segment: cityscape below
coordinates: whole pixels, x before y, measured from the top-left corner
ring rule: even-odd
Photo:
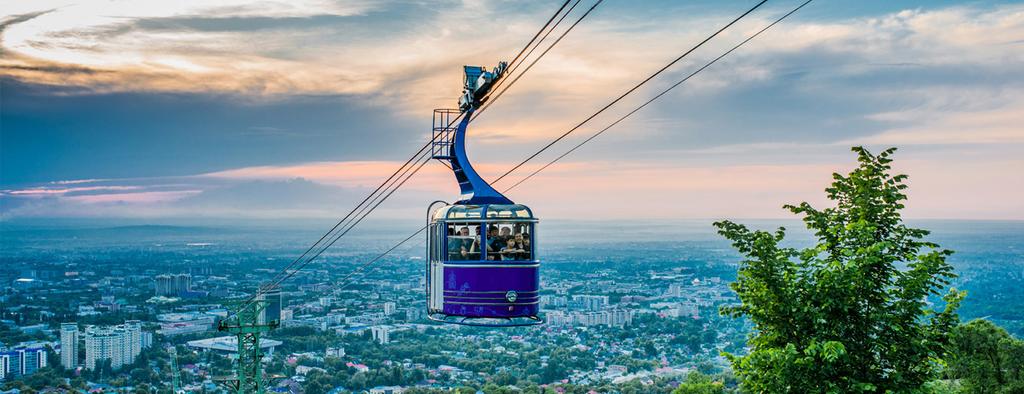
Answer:
[[[729,285],[735,278],[739,256],[702,221],[603,222],[550,221],[539,235],[542,290],[540,302],[544,325],[495,329],[440,324],[426,319],[423,243],[411,243],[367,269],[358,268],[393,241],[382,234],[402,234],[407,229],[398,224],[367,228],[326,253],[319,261],[263,294],[259,321],[281,323],[260,340],[265,371],[274,391],[316,393],[360,391],[375,393],[496,386],[579,388],[617,387],[624,392],[670,391],[689,370],[715,374],[729,369],[722,352],[744,352],[750,322],[721,315],[718,308],[739,302]],[[186,392],[214,392],[229,374],[239,347],[235,337],[216,329],[235,303],[253,293],[299,253],[316,228],[296,226],[287,231],[240,225],[186,227],[166,225],[131,226],[15,224],[3,228],[0,280],[0,378],[7,387],[39,388],[64,384],[91,390],[166,391],[177,383]],[[930,239],[957,252],[951,258],[960,276],[953,285],[970,293],[959,314],[965,320],[984,316],[1019,336],[1024,333],[1024,294],[1019,284],[1024,276],[1024,228],[1019,222],[923,221],[914,224],[933,230]],[[798,222],[759,220],[754,226],[800,229]],[[810,239],[808,233],[795,230],[796,242]],[[356,279],[345,288],[337,285],[350,275]]]

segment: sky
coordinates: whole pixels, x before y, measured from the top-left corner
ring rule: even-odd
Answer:
[[[43,218],[263,218],[339,218],[430,138],[431,110],[454,107],[461,90],[461,65],[493,66],[514,56],[560,5],[558,1],[474,1],[414,2],[301,0],[297,1],[0,1],[0,220]],[[895,170],[910,175],[906,216],[916,218],[1024,220],[1024,3],[991,1],[816,1],[507,195],[545,219],[790,218],[781,205],[806,201],[821,206],[833,172],[848,172],[856,163],[850,146],[863,145],[874,151],[897,146]],[[485,179],[497,176],[752,6],[754,1],[635,1],[605,0],[470,127],[468,154]],[[771,0],[762,7],[496,186],[501,191],[800,3]],[[434,161],[378,210],[377,217],[421,219],[429,201],[457,199],[459,190],[449,169]],[[573,20],[594,1],[583,0],[567,20]]]

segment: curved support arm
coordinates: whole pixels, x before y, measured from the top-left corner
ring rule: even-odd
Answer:
[[[475,109],[471,107],[464,113],[463,118],[455,132],[454,140],[451,148],[450,163],[460,187],[461,193],[460,200],[455,204],[470,204],[474,205],[485,204],[514,204],[507,198],[482,179],[469,162],[465,147],[467,127]]]

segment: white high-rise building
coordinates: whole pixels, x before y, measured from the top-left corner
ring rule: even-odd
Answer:
[[[159,275],[154,278],[154,284],[156,295],[173,296],[179,296],[181,293],[191,291],[191,275],[186,273],[181,274],[167,274]]]
[[[578,304],[581,309],[591,311],[598,311],[603,309],[609,305],[609,296],[587,295],[573,295],[572,298],[574,302]]]
[[[389,316],[396,312],[396,303],[392,302],[385,302],[383,305],[384,314],[385,316]]]
[[[79,331],[76,323],[62,323],[60,329],[61,351],[61,365],[67,369],[73,369],[79,366],[78,356],[79,352]]]
[[[412,322],[418,320],[423,317],[423,309],[414,307],[412,308],[405,308],[405,321]]]
[[[328,347],[325,352],[325,357],[331,357],[340,358],[345,356],[346,354],[344,347]]]
[[[90,326],[86,328],[84,338],[86,354],[85,363],[85,368],[93,371],[102,360],[110,360],[112,369],[117,369],[125,365],[133,363],[143,347],[143,334],[141,330],[141,321],[128,321],[124,324],[116,326]]]
[[[390,342],[389,334],[390,330],[389,326],[382,325],[380,326],[372,326],[371,331],[373,339],[377,341],[381,344],[386,344]]]
[[[136,357],[140,354],[143,347],[143,340],[141,328],[141,322],[137,320],[129,320],[124,323],[125,339],[126,342],[124,351],[125,364],[129,364],[134,363]]]
[[[10,375],[12,360],[12,355],[8,354],[0,354],[0,381],[7,380],[9,373]]]
[[[85,368],[89,370],[95,370],[101,360],[111,360],[111,368],[118,368],[123,365],[123,332],[117,332],[111,327],[86,327],[84,339],[86,353],[85,362]]]

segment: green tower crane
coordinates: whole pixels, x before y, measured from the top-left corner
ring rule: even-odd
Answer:
[[[178,366],[176,348],[172,346],[167,349],[169,354],[172,382],[172,392],[175,394],[184,394],[185,392],[182,388],[180,378],[180,370]]]
[[[264,379],[261,362],[263,356],[260,344],[260,339],[263,334],[279,326],[279,321],[275,320],[260,324],[259,316],[268,303],[264,300],[257,299],[246,302],[238,302],[229,308],[235,312],[227,319],[221,321],[218,326],[218,330],[230,333],[236,336],[238,356],[234,375],[222,380],[232,393],[245,394],[263,394],[266,389],[266,380]]]

